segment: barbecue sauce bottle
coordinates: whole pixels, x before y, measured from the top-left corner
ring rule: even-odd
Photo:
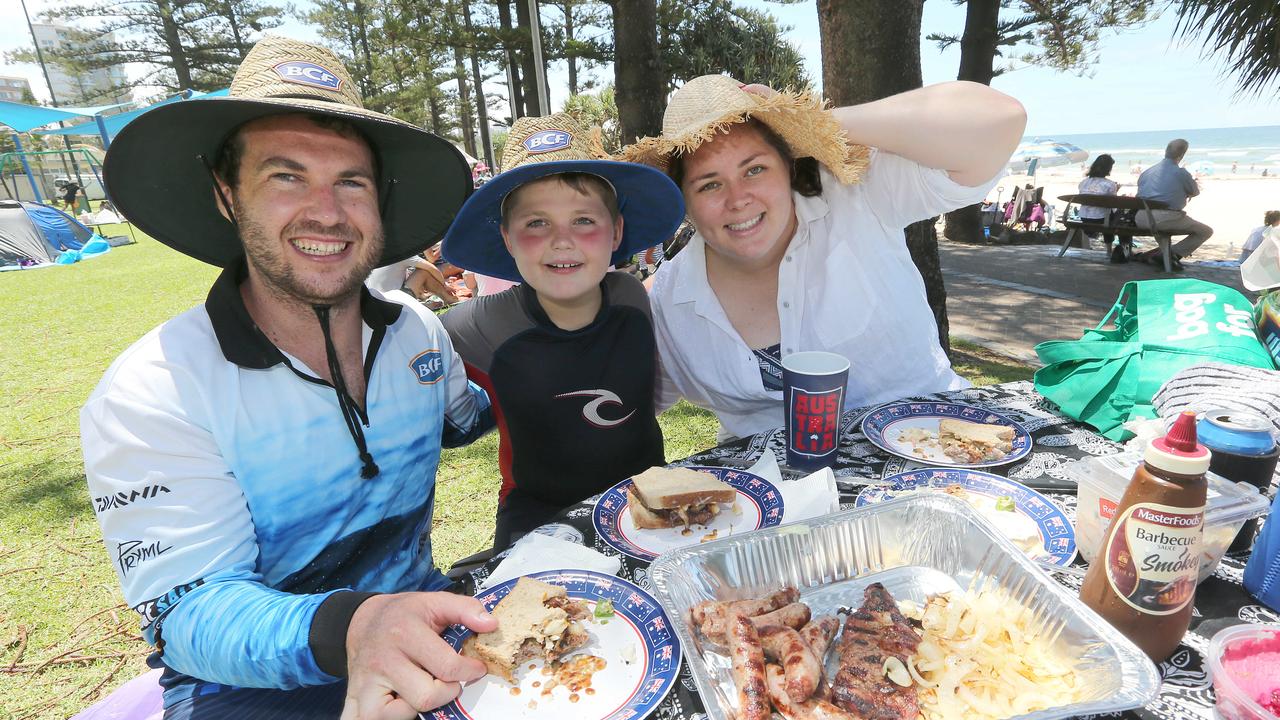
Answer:
[[[1165,437],[1151,440],[1106,532],[1102,548],[1089,567],[1080,591],[1080,599],[1136,644],[1155,662],[1164,661],[1175,651],[1190,624],[1199,570],[1207,486],[1205,475],[1212,454],[1196,440],[1196,414],[1183,411]]]

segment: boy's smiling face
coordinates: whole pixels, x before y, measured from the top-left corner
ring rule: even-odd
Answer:
[[[615,219],[604,199],[599,195],[602,189],[597,182],[579,182],[585,191],[579,191],[558,176],[553,175],[521,185],[507,197],[502,234],[506,248],[513,257],[524,281],[536,291],[540,301],[555,321],[552,306],[570,307],[599,301],[599,284],[610,266],[612,254],[622,242],[623,218]]]

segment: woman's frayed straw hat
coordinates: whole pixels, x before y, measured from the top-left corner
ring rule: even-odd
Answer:
[[[557,113],[549,116],[519,118],[512,126],[503,151],[500,174],[481,186],[466,202],[442,243],[442,257],[461,268],[511,281],[522,281],[515,262],[507,250],[500,231],[503,205],[510,193],[523,184],[551,175],[572,172],[592,174],[603,179],[614,188],[623,222],[623,237],[610,262],[620,266],[633,254],[668,240],[677,230],[685,215],[683,197],[672,181],[659,171],[646,165],[610,159],[602,146],[599,129],[586,130],[571,114]]]
[[[768,98],[746,92],[738,81],[726,75],[707,75],[690,80],[674,94],[664,114],[662,136],[643,138],[623,150],[622,158],[666,170],[671,157],[687,155],[719,134],[728,132],[732,126],[754,118],[764,123],[786,143],[795,157],[812,157],[824,166],[842,182],[848,184],[859,182],[869,163],[869,151],[865,146],[849,144],[843,129],[820,98],[809,93],[779,92]]]
[[[116,206],[144,232],[181,252],[217,266],[227,266],[244,253],[236,227],[219,213],[211,176],[223,144],[245,123],[271,115],[306,113],[342,119],[359,129],[370,142],[380,170],[377,188],[386,239],[379,266],[408,258],[437,242],[472,189],[471,174],[463,155],[446,140],[396,118],[364,108],[358,87],[338,57],[326,48],[279,36],[267,36],[251,49],[237,70],[227,96],[201,98],[154,107],[125,126],[111,143],[104,162],[104,180]]]

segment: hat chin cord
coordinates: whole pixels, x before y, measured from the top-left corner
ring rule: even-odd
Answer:
[[[330,305],[312,305],[319,322],[324,340],[326,357],[334,389],[338,399],[338,403],[349,431],[357,447],[362,466],[361,475],[362,479],[371,479],[379,473],[379,469],[368,449],[360,418],[360,412],[358,406],[349,393],[332,339],[330,327]]]

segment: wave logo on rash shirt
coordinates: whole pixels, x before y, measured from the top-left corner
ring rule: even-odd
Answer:
[[[421,353],[410,361],[409,366],[413,371],[419,383],[425,385],[434,384],[443,378],[444,372],[442,355],[438,349],[430,349]]]
[[[602,406],[609,405],[624,407],[621,398],[614,392],[602,389],[591,389],[557,394],[555,398],[586,397],[594,398],[584,406],[582,413],[587,422],[596,427],[603,428],[613,427],[625,423],[634,413],[635,409],[620,418],[612,419],[605,418],[601,414]]]

